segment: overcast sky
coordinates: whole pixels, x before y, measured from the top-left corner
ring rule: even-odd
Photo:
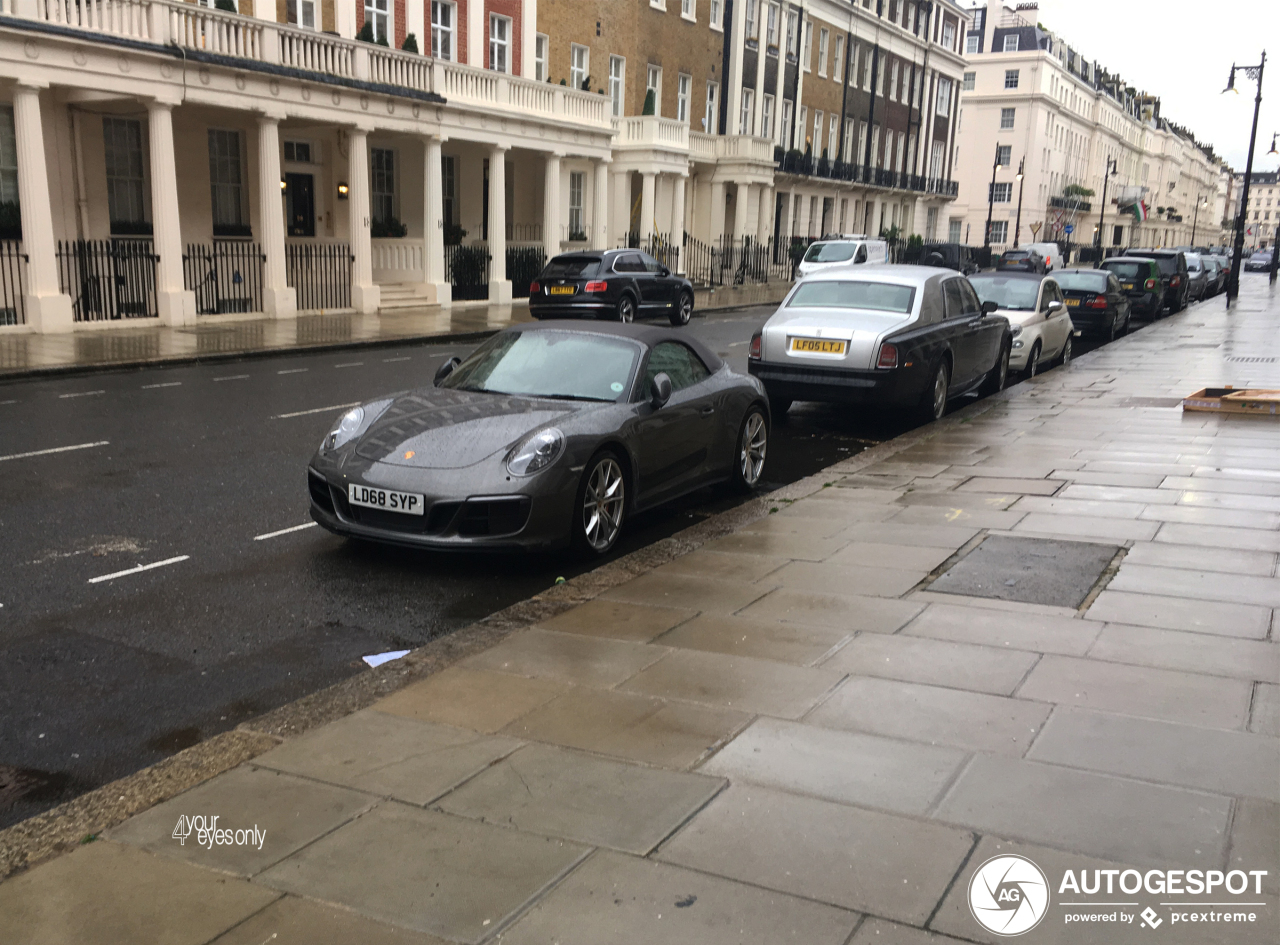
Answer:
[[[1161,97],[1161,116],[1192,130],[1201,142],[1212,145],[1217,154],[1242,173],[1245,166],[1256,85],[1241,73],[1237,74],[1238,93],[1219,94],[1226,85],[1231,63],[1258,65],[1264,44],[1270,42],[1253,169],[1273,172],[1280,163],[1280,157],[1268,154],[1273,132],[1280,131],[1280,0],[1040,0],[1038,20],[1087,58],[1122,76],[1128,84]]]

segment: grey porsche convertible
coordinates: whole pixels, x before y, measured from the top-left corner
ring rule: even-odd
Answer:
[[[525,549],[573,546],[589,554],[605,554],[615,545],[626,517],[709,484],[724,483],[743,492],[755,488],[764,470],[769,429],[768,402],[761,382],[736,373],[687,332],[630,324],[551,321],[511,327],[491,337],[463,360],[451,359],[438,370],[433,385],[370,401],[343,414],[325,436],[308,469],[311,517],[328,530],[349,537],[438,549]]]

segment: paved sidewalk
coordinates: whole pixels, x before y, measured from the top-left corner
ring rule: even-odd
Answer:
[[[234,358],[296,350],[320,350],[457,338],[487,333],[530,320],[527,300],[506,304],[460,302],[447,309],[436,306],[394,310],[372,316],[345,312],[304,315],[289,319],[247,318],[240,316],[201,316],[194,326],[175,328],[154,324],[102,327],[87,326],[69,334],[55,335],[0,332],[0,380],[49,373],[57,373]],[[779,302],[790,287],[790,282],[765,285],[695,290],[695,315],[713,310]]]
[[[1247,276],[1235,311],[1213,300],[968,409],[917,436],[835,466],[811,496],[778,503],[760,519],[343,718],[311,730],[108,831],[106,837],[0,883],[0,928],[21,943],[460,943],[913,945],[1002,941],[972,916],[969,882],[988,859],[1015,852],[1036,863],[1051,886],[1043,921],[1022,940],[1037,943],[1275,943],[1280,937],[1280,651],[1274,614],[1280,606],[1280,423],[1180,412],[1180,396],[1217,383],[1280,387],[1280,297]],[[1210,895],[1154,891],[1152,871],[1246,871]],[[198,826],[218,816],[217,827],[233,831],[202,847]],[[1067,922],[1075,915],[1115,916],[1115,922]],[[1066,869],[1083,888],[1062,890]]]

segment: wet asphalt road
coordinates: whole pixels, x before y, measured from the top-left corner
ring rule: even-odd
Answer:
[[[0,384],[0,458],[0,526],[4,551],[0,606],[0,828],[362,670],[362,655],[414,647],[540,591],[588,565],[555,557],[459,556],[359,546],[312,527],[278,533],[308,523],[305,464],[342,405],[428,382],[441,359],[473,345],[412,345]],[[773,432],[765,488],[794,481],[908,429],[904,422],[816,404],[798,404]],[[709,489],[631,521],[615,554],[625,554],[737,502]],[[744,372],[748,338],[773,310],[761,307],[697,318],[690,329]],[[152,570],[93,581],[138,565],[180,559]],[[103,444],[27,458],[16,455],[82,444]]]

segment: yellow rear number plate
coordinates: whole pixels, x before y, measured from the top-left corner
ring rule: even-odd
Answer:
[[[1122,285],[1122,289],[1127,290],[1134,290],[1134,283],[1126,283]]]
[[[554,295],[573,295],[575,291],[575,286],[551,286],[549,289],[549,294]]]
[[[1078,307],[1080,303],[1079,299],[1070,298],[1065,300],[1068,307]]]
[[[843,355],[846,350],[846,342],[842,340],[830,340],[796,337],[791,339],[790,350],[796,352],[830,354],[836,354]]]

